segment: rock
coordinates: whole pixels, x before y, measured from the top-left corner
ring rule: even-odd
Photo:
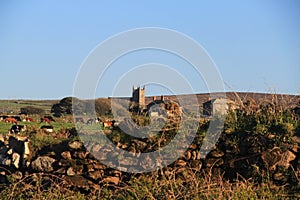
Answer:
[[[225,155],[224,154],[222,151],[218,150],[214,150],[212,151],[211,151],[209,155],[214,158],[219,158]]]
[[[202,162],[199,160],[192,160],[190,163],[191,168],[194,170],[200,170],[202,167]]]
[[[118,177],[107,177],[102,180],[104,183],[112,183],[116,185],[118,185],[119,181],[120,183],[120,178]]]
[[[106,169],[106,166],[101,163],[94,163],[93,166],[93,168],[97,170],[98,169]]]
[[[117,169],[123,171],[123,172],[127,172],[129,168],[125,167],[122,167],[118,166]]]
[[[132,141],[135,143],[139,150],[143,150],[147,147],[147,143],[136,139]]]
[[[85,159],[88,153],[87,151],[77,151],[73,153],[74,158]]]
[[[78,141],[73,141],[69,143],[69,147],[72,149],[75,149],[76,150],[81,148],[82,147],[82,143]]]
[[[68,151],[64,151],[66,152],[62,152],[61,155],[64,159],[71,159],[71,153]]]
[[[66,172],[68,176],[72,176],[76,175],[76,174],[73,168],[71,167],[69,168],[68,168],[67,172]]]
[[[282,173],[281,172],[277,172],[279,173],[275,173],[273,176],[273,179],[276,181],[283,182],[287,182],[288,181],[288,177]]]
[[[7,155],[12,155],[13,151],[13,149],[10,149],[7,151]]]
[[[137,151],[135,147],[136,146],[131,146],[127,148],[127,151],[131,153],[135,156]]]
[[[67,175],[72,176],[76,175],[80,175],[84,173],[83,172],[84,166],[82,165],[75,165],[70,167],[69,167],[67,171]]]
[[[18,171],[14,172],[16,173],[11,174],[13,178],[18,180],[22,179],[23,175],[22,176],[22,172]]]
[[[195,151],[192,152],[192,158],[191,156],[192,160],[196,160],[197,158],[197,152]]]
[[[104,173],[103,171],[98,171],[100,170],[97,171],[89,172],[88,175],[89,178],[96,181],[103,177]]]
[[[36,171],[45,172],[49,172],[53,171],[53,166],[52,166],[53,164],[56,160],[50,157],[46,156],[43,156],[39,157],[31,163],[31,168]]]
[[[183,167],[184,167],[188,164],[186,162],[180,159],[176,161],[176,166]]]
[[[209,158],[205,160],[206,167],[210,168],[211,167],[218,167],[224,164],[224,160],[220,158]]]
[[[189,148],[193,150],[196,150],[200,148],[195,144],[193,144],[195,143],[191,144]]]
[[[293,139],[292,140],[297,143],[300,144],[300,137],[299,136],[295,136],[291,138]]]
[[[155,169],[156,165],[156,163],[154,159],[151,159],[149,155],[146,155],[145,159],[144,159],[140,162],[140,166],[144,169]]]
[[[283,166],[284,168],[288,168],[290,166],[290,162],[294,160],[295,160],[296,157],[295,154],[290,151],[285,151],[281,156],[281,158],[279,162],[278,161],[278,166]]]
[[[93,146],[92,147],[90,151],[91,153],[98,152],[101,150],[101,145],[100,144],[96,144]]]
[[[185,159],[188,160],[192,159],[191,158],[191,152],[188,150],[185,155]]]
[[[57,174],[66,174],[66,169],[64,168],[60,168],[54,172]]]
[[[112,130],[102,130],[105,135],[108,135],[112,133]]]
[[[290,166],[290,162],[294,160],[296,158],[295,154],[288,150],[283,152],[282,151],[279,147],[274,147],[273,149],[269,149],[263,152],[262,154],[262,158],[263,160],[267,165],[271,171],[275,170],[277,166],[281,166],[285,168],[287,168]]]
[[[88,172],[92,172],[96,170],[93,168],[93,164],[87,164],[86,167],[86,171]]]
[[[122,176],[122,172],[118,170],[113,170],[108,173],[111,177],[112,176],[121,177]]]
[[[5,158],[1,160],[1,164],[3,165],[10,166],[12,162],[11,159],[7,158]]]
[[[262,159],[266,164],[271,171],[275,170],[277,164],[280,160],[280,153],[281,155],[280,148],[278,147],[274,147],[273,149],[269,149],[263,152],[262,153]]]
[[[186,168],[184,167],[179,167],[181,168],[177,168],[175,173],[178,174],[180,174],[184,172],[185,170],[186,172]]]
[[[138,164],[135,162],[139,161],[131,157],[126,157],[128,158],[119,159],[119,164],[123,166],[132,166]]]
[[[12,156],[12,162],[14,166],[18,169],[20,165],[20,155],[17,153],[13,153]]]
[[[64,167],[68,167],[72,165],[72,164],[76,162],[73,160],[67,160],[61,159],[58,163],[58,165]]]

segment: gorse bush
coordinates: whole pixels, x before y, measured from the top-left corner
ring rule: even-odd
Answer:
[[[284,108],[280,107],[275,104],[270,104],[254,105],[246,104],[239,109],[235,110],[231,110],[228,114],[226,118],[225,125],[225,132],[250,132],[256,134],[260,134],[264,135],[269,134],[278,134],[283,135],[281,134],[292,136],[295,132],[297,126],[298,128],[298,121],[295,115],[290,108]]]

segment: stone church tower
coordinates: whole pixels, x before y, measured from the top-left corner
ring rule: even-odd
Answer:
[[[139,87],[138,87],[135,89],[133,85],[133,89],[131,101],[136,103],[138,104],[140,109],[142,110],[146,108],[145,99],[145,85],[143,88]]]

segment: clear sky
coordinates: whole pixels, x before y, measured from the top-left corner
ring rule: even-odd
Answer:
[[[181,32],[194,39],[204,47],[216,64],[225,82],[233,87],[236,91],[257,92],[271,92],[275,86],[278,93],[300,94],[300,1],[296,0],[251,0],[241,1],[237,0],[219,1],[212,0],[208,1],[176,1],[172,0],[166,1],[56,1],[31,1],[2,0],[0,6],[0,99],[59,99],[72,94],[75,79],[81,64],[91,51],[101,42],[111,36],[130,29],[145,27],[159,27],[171,29]],[[107,97],[111,91],[106,90],[97,93],[97,95]],[[203,88],[198,87],[195,92],[208,92]],[[146,91],[148,95],[154,94],[156,90]],[[128,96],[131,91],[131,85],[128,85]],[[176,67],[180,70],[180,60]]]

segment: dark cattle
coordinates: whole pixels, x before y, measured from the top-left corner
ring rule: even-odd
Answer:
[[[45,126],[41,126],[40,129],[46,132],[52,133],[53,131],[54,133],[54,127],[50,125],[43,125]]]
[[[100,117],[98,117],[95,119],[95,123],[99,123],[103,121],[102,120]]]
[[[54,118],[51,116],[44,116],[44,118],[46,118],[53,122],[55,122]]]
[[[17,167],[21,167],[23,162],[23,165],[26,158],[27,159],[30,153],[29,150],[28,145],[29,147],[29,139],[25,139],[17,138],[11,136],[8,140],[9,142],[9,148],[13,149],[12,150],[20,155],[20,159],[19,166]]]
[[[76,117],[75,119],[75,123],[84,123],[84,121],[82,117]]]
[[[1,115],[3,116],[0,116],[0,121],[2,121],[6,119],[7,118],[9,117],[5,115]]]
[[[51,120],[47,118],[41,118],[40,121],[40,123],[44,122],[47,123],[51,123]]]
[[[25,125],[13,125],[10,130],[11,135],[12,133],[16,134],[20,134],[19,133],[27,130],[27,126]]]
[[[14,118],[18,121],[22,121],[20,116],[12,116],[12,118]]]
[[[119,126],[119,122],[115,120],[112,120],[112,126],[114,127],[118,127]]]

